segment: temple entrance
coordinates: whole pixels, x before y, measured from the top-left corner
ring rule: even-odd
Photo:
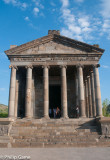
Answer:
[[[50,85],[49,88],[49,114],[50,118],[60,118],[61,116],[61,86],[59,85]],[[56,113],[57,110],[57,115]]]

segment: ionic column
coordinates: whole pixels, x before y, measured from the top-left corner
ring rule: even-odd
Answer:
[[[91,89],[92,101],[92,105],[93,113],[93,117],[96,117],[96,107],[95,98],[95,94],[94,81],[94,74],[92,70],[91,73],[90,77],[91,81]]]
[[[88,84],[86,79],[85,81],[85,95],[86,107],[86,114],[88,118],[89,116],[89,109],[88,96]]]
[[[62,118],[68,118],[68,114],[67,101],[67,86],[66,73],[66,66],[61,66],[61,96],[62,110]]]
[[[94,74],[94,82],[95,90],[96,104],[96,114],[98,117],[102,117],[102,109],[101,96],[100,85],[99,74],[98,69],[99,65],[96,66],[95,65],[93,70]]]
[[[80,116],[82,117],[86,117],[85,110],[85,105],[84,92],[84,87],[83,83],[84,85],[83,80],[83,66],[79,65],[77,68],[78,76],[78,84],[79,94],[79,98],[80,112]]]
[[[92,104],[91,91],[91,87],[90,76],[87,77],[88,83],[88,93],[89,105],[89,117],[91,118],[93,114],[92,113]]]
[[[27,69],[26,78],[26,93],[25,106],[25,117],[27,118],[31,118],[32,117],[31,110],[31,96],[32,82],[32,68],[34,67],[30,66],[27,66],[26,69]]]
[[[76,106],[79,106],[79,102],[78,99],[79,101],[78,94],[78,76],[76,72],[76,76],[75,79],[76,77],[75,81],[76,91]]]
[[[43,75],[44,89],[44,118],[47,118],[48,120],[49,116],[49,76],[48,69],[49,71],[49,66],[43,66]]]
[[[11,68],[11,73],[10,86],[9,100],[9,114],[8,112],[9,115],[7,116],[14,118],[15,116],[15,107],[14,109],[15,105],[15,97],[16,83],[16,68],[17,70],[16,66],[14,66],[10,65],[9,68]]]

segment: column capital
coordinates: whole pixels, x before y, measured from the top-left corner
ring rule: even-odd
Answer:
[[[50,66],[48,65],[43,65],[42,68],[46,68],[50,69]]]
[[[13,65],[9,65],[9,69],[14,68],[14,69],[18,69],[17,66]]]
[[[92,65],[94,67],[92,68],[96,68],[100,67],[100,64],[96,64]]]
[[[66,68],[67,70],[67,66],[65,65],[60,65],[60,68]]]
[[[80,64],[78,64],[77,63],[76,68],[81,68],[79,67],[84,68],[84,65]]]
[[[33,66],[32,65],[28,65],[24,67],[27,69],[29,68],[33,69]]]
[[[87,76],[87,79],[91,77],[89,76]]]

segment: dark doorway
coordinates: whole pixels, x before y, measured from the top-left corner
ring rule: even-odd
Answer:
[[[60,118],[61,114],[61,87],[60,85],[50,85],[49,88],[49,112],[50,118]],[[60,112],[60,114],[57,116],[56,117],[54,112],[59,108]]]

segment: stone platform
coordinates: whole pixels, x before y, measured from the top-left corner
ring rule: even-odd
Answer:
[[[80,119],[48,119],[50,120],[42,119],[17,119],[12,121],[11,119],[0,119],[0,147],[13,148],[39,148],[66,147],[92,147],[90,146],[97,147],[110,147],[110,138],[106,138],[105,136],[101,135],[99,128],[96,124],[96,119],[88,118],[82,118],[84,119],[78,118]]]

